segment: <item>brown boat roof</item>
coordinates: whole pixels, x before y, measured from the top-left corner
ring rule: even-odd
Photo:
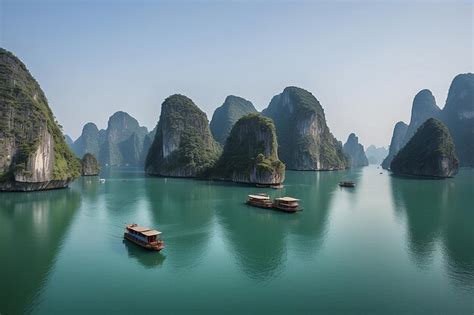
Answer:
[[[285,201],[290,202],[294,201],[298,201],[300,200],[295,198],[289,197],[280,197],[282,198],[277,198],[274,200]]]
[[[141,232],[143,235],[148,236],[152,236],[161,234],[161,232],[156,230],[150,230],[142,232]]]
[[[268,200],[269,198],[269,196],[253,195],[248,195],[249,198],[261,200]]]
[[[145,227],[139,226],[135,226],[133,227],[129,227],[130,229],[142,234],[146,236],[150,236],[162,234],[160,233],[162,232],[155,230]]]

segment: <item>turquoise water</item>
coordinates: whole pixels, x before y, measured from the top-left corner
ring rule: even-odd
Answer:
[[[80,178],[69,189],[31,193],[0,193],[0,311],[1,315],[27,312],[44,314],[95,313],[250,313],[406,313],[473,314],[474,307],[474,169],[463,169],[455,178],[444,180],[418,180],[393,177],[373,166],[360,169],[336,172],[288,172],[284,190],[262,189],[273,196],[288,195],[301,198],[304,211],[295,215],[248,207],[243,204],[247,194],[263,191],[257,188],[209,181],[145,177],[139,169],[109,169],[100,176],[108,179],[103,185],[95,178]],[[124,223],[134,222],[161,230],[167,247],[160,253],[146,251],[122,240]],[[353,179],[358,186],[354,189],[339,188],[337,184],[342,179]]]

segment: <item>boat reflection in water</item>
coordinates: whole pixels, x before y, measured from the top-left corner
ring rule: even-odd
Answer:
[[[148,269],[155,268],[163,265],[164,260],[165,261],[166,257],[160,253],[151,253],[140,248],[130,242],[126,240],[122,240],[123,244],[124,244],[128,254],[128,257],[136,259],[141,265]]]

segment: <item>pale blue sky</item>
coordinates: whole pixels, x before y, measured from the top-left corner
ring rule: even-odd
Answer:
[[[330,129],[339,140],[345,141],[350,132],[355,132],[366,147],[370,144],[388,145],[395,122],[402,119],[408,123],[413,96],[422,88],[432,89],[439,106],[444,106],[449,86],[456,73],[473,72],[473,2],[383,1],[362,2],[246,1],[44,1],[0,0],[0,46],[12,51],[22,59],[45,91],[53,111],[67,133],[75,139],[86,122],[91,121],[104,128],[110,115],[117,110],[127,111],[149,129],[153,128],[159,118],[161,103],[169,95],[179,92],[188,96],[211,118],[214,109],[221,105],[227,95],[234,94],[249,99],[260,111],[267,106],[272,96],[281,92],[285,86],[296,85],[311,91],[323,104]]]

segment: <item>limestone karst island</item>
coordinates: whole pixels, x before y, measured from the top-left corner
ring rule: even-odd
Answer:
[[[433,2],[377,1],[192,1],[87,1],[3,0],[0,9],[0,315],[21,314],[381,314],[474,314],[474,99],[473,3],[468,1]]]

